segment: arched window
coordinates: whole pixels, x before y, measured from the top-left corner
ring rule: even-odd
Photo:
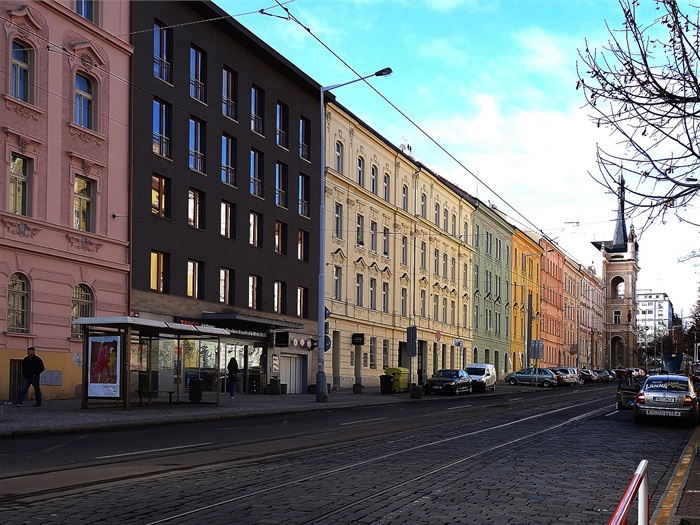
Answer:
[[[94,296],[90,288],[84,284],[78,284],[73,290],[71,304],[71,321],[81,317],[93,317],[94,305]],[[71,324],[71,337],[76,338],[82,338],[82,326]]]
[[[77,73],[75,79],[75,107],[74,122],[79,126],[90,129],[95,129],[94,108],[94,91],[93,82],[87,77],[80,73]]]
[[[478,363],[478,349],[475,347],[473,350],[472,364],[473,363]]]
[[[15,333],[29,333],[29,283],[27,278],[23,274],[15,273],[11,275],[8,285],[7,331]]]
[[[625,280],[621,277],[616,277],[611,280],[613,298],[625,298]]]
[[[11,96],[24,102],[30,103],[30,77],[31,69],[30,65],[31,55],[31,47],[19,41],[13,41],[12,46],[12,60],[11,83]]]

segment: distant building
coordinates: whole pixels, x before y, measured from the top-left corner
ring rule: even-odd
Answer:
[[[638,262],[638,246],[633,226],[628,234],[625,220],[624,201],[624,180],[620,178],[618,197],[618,209],[613,241],[593,242],[593,245],[604,255],[603,268],[603,282],[606,287],[605,298],[605,324],[610,367],[614,368],[638,366],[636,318],[637,313],[636,288],[639,269]]]
[[[636,319],[639,344],[643,353],[656,361],[661,351],[660,344],[660,339],[669,334],[673,318],[673,305],[666,293],[660,292],[647,291],[637,294],[636,298],[637,302],[637,314]]]

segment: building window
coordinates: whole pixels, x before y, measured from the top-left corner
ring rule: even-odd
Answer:
[[[227,268],[220,268],[219,297],[219,302],[231,305],[234,301],[234,297],[233,290],[234,292],[233,279],[234,271]]]
[[[334,205],[334,236],[339,239],[343,238],[343,205],[337,202]]]
[[[364,279],[362,274],[356,274],[356,296],[355,301],[357,306],[361,307],[363,306],[364,284]]]
[[[226,201],[222,201],[221,204],[220,214],[221,216],[220,233],[222,237],[230,239],[235,239],[235,204]]]
[[[376,369],[376,365],[377,343],[377,338],[373,336],[370,338],[369,367]],[[367,366],[364,363],[363,366]]]
[[[93,212],[93,185],[94,183],[83,177],[75,176],[74,183],[74,195],[73,199],[74,209],[74,229],[88,232],[92,232]]]
[[[302,230],[298,230],[297,249],[297,256],[299,261],[305,262],[309,262],[309,232]]]
[[[370,221],[370,251],[376,254],[377,250],[377,225],[376,221]]]
[[[71,303],[71,321],[73,321],[81,317],[93,317],[93,310],[94,298],[91,290],[86,284],[79,284],[73,289]],[[78,325],[74,325],[71,323],[71,338],[82,338],[82,326]]]
[[[389,313],[389,283],[383,281],[382,286],[382,311],[385,313]]]
[[[224,133],[223,132],[221,143],[221,181],[226,184],[237,186],[236,157],[236,139]]]
[[[95,22],[95,0],[76,0],[76,13],[82,17],[90,21]]]
[[[74,123],[79,126],[93,130],[95,129],[94,96],[94,90],[93,81],[81,73],[75,74],[75,100]]]
[[[469,283],[468,282],[469,273],[468,268],[468,263],[464,263],[463,266],[463,285],[466,289],[467,288]]]
[[[277,161],[275,169],[275,199],[276,205],[284,208],[288,208],[288,168],[286,164]]]
[[[382,344],[382,365],[383,369],[386,369],[389,365],[389,339],[383,339]]]
[[[613,323],[616,324],[620,324],[621,322],[621,311],[619,310],[615,310],[613,313]]]
[[[406,265],[408,264],[408,240],[407,236],[402,236],[401,243],[401,264]]]
[[[150,281],[150,289],[159,292],[167,292],[168,276],[168,256],[164,253],[156,251],[152,251],[151,254]]]
[[[164,177],[154,174],[152,177],[152,196],[151,211],[152,215],[163,218],[168,218],[170,215],[169,199],[168,195],[169,189],[169,181]]]
[[[434,213],[434,224],[439,227],[440,221],[440,204],[436,202],[435,204]]]
[[[378,170],[377,166],[373,165],[371,166],[370,185],[370,190],[373,194],[377,195],[378,193]]]
[[[446,279],[447,278],[448,266],[448,255],[447,253],[443,253],[442,259],[443,265],[442,277]]]
[[[29,281],[25,276],[18,273],[15,273],[10,276],[7,293],[8,300],[7,321],[7,331],[14,333],[29,333]]]
[[[302,116],[299,122],[299,143],[300,145],[299,150],[299,154],[301,158],[306,160],[310,160],[310,130],[311,124],[309,119]]]
[[[407,185],[403,185],[402,190],[402,210],[407,212],[408,210],[408,187]]]
[[[406,317],[407,315],[407,289],[405,288],[401,288],[401,316]]]
[[[187,293],[188,297],[201,299],[201,293],[203,289],[200,280],[203,276],[202,265],[199,261],[188,260],[187,267]]]
[[[479,246],[480,228],[478,224],[476,224],[475,226],[474,224],[473,239],[473,245],[478,248]]]
[[[249,275],[248,298],[248,307],[257,310],[262,310],[262,277],[255,275]]]
[[[297,316],[301,318],[308,318],[309,314],[309,292],[308,288],[304,287],[297,287]]]
[[[287,286],[285,282],[275,281],[273,291],[273,297],[274,311],[279,314],[286,314],[287,294]]]
[[[456,304],[454,300],[452,300],[450,306],[450,323],[455,326],[456,316]]]
[[[420,250],[420,267],[423,271],[424,270],[426,269],[427,259],[427,249],[426,242],[422,240]]]
[[[390,244],[389,237],[390,237],[389,233],[389,229],[385,227],[384,229],[383,227],[383,253],[382,251],[383,256],[388,257],[389,257],[390,253],[389,254],[390,248],[389,250]]]
[[[447,298],[443,298],[442,301],[442,321],[443,323],[447,323]]]
[[[222,115],[237,121],[237,94],[238,90],[237,79],[237,74],[238,73],[224,65],[222,72]]]
[[[439,298],[437,295],[433,295],[433,318],[434,322],[439,320]]]
[[[421,212],[420,214],[422,218],[427,219],[427,197],[425,193],[421,193]]]
[[[205,147],[204,124],[203,122],[193,117],[191,117],[189,121],[189,165],[190,169],[203,173],[205,173]]]
[[[29,159],[12,153],[10,165],[9,212],[24,216],[29,216],[28,199],[29,175]]]
[[[452,214],[451,229],[451,233],[454,237],[455,236],[457,235],[456,216],[455,214]]]
[[[263,198],[264,196],[264,182],[263,178],[264,174],[264,158],[263,153],[255,149],[251,148],[250,155],[250,194]]]
[[[288,150],[289,140],[289,107],[285,104],[279,101],[278,100],[276,108],[276,144]]]
[[[190,188],[188,192],[188,225],[194,228],[200,229],[204,229],[204,213],[205,209],[204,196],[198,189]]]
[[[456,279],[456,261],[455,257],[452,257],[451,261],[450,272],[450,279],[453,283]]]
[[[306,217],[310,217],[310,178],[308,175],[300,174],[299,177],[299,202],[298,211],[299,215]]]
[[[434,275],[438,276],[440,275],[439,268],[439,264],[440,254],[438,249],[434,249]]]
[[[249,245],[255,247],[262,247],[262,216],[258,213],[251,211],[249,217]]]
[[[336,265],[334,266],[333,281],[333,299],[338,301],[342,300],[342,267]]]
[[[274,248],[276,253],[280,255],[287,255],[287,224],[280,221],[276,221],[274,234],[275,238],[275,244]]]
[[[390,175],[388,174],[384,174],[383,184],[384,196],[384,200],[389,201],[390,201],[391,195],[390,196],[391,191],[390,186]]]
[[[254,84],[251,89],[251,130],[261,135],[264,135],[264,90]]]
[[[172,30],[162,23],[156,20],[154,24],[154,76],[172,84]]]
[[[419,314],[422,318],[426,316],[426,291],[421,289],[420,294]]]
[[[164,102],[154,98],[153,103],[153,153],[167,158],[171,158],[171,140],[170,136],[171,130],[170,120],[171,112],[171,107]]]
[[[205,64],[205,54],[202,50],[195,46],[191,46],[190,51],[190,96],[193,98],[202,102],[206,102],[205,84],[204,82],[206,77]]]
[[[364,216],[358,213],[356,223],[356,242],[358,246],[364,246]]]
[[[369,289],[369,308],[376,311],[377,289],[377,282],[375,278],[370,278]]]
[[[343,174],[343,165],[344,147],[341,142],[337,141],[335,144],[335,166],[334,164],[335,169],[339,174]]]
[[[359,186],[364,187],[365,183],[365,159],[362,157],[358,157],[357,162],[357,182]]]
[[[31,68],[30,61],[33,54],[33,49],[28,45],[22,42],[16,41],[12,41],[12,48],[11,85],[11,96],[26,103],[30,103]]]

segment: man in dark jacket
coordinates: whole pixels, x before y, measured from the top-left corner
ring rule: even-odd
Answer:
[[[40,386],[40,376],[44,369],[44,365],[42,359],[36,355],[36,351],[35,347],[31,346],[27,348],[27,355],[22,362],[22,372],[23,380],[21,390],[14,405],[21,406],[29,389],[30,385],[34,387],[35,397],[35,407],[41,406],[42,400]]]

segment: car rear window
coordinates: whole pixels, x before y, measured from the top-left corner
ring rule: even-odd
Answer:
[[[688,390],[688,381],[676,380],[658,379],[660,380],[655,380],[647,381],[645,388],[645,390],[661,390],[670,391],[683,392]]]

